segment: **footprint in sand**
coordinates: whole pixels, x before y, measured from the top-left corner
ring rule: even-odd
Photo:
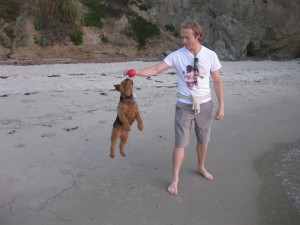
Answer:
[[[3,125],[8,125],[12,123],[19,123],[23,122],[17,119],[7,119],[5,120],[0,120],[0,124]]]
[[[22,148],[26,146],[25,144],[19,143],[14,146],[17,148]]]
[[[64,128],[65,131],[69,132],[75,130],[79,128],[77,125],[76,127],[68,128]]]
[[[8,133],[9,134],[13,134],[17,131],[13,130]]]
[[[51,78],[56,77],[60,77],[60,75],[50,75],[47,77]]]
[[[28,93],[24,93],[24,95],[33,95],[39,93],[37,92],[26,92]]]
[[[230,136],[233,137],[237,135],[237,132],[238,131],[234,130],[230,132]]]
[[[36,103],[36,100],[23,100],[20,102],[25,103]]]
[[[45,137],[49,137],[47,138],[52,137],[56,136],[56,133],[45,133],[47,134],[42,134],[41,136],[42,138]]]

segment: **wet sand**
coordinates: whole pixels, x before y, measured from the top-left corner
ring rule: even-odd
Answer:
[[[179,188],[179,196],[175,197],[168,194],[166,190],[170,180],[172,171],[171,158],[174,136],[173,124],[176,88],[176,75],[172,69],[163,74],[149,78],[134,77],[135,93],[144,123],[145,129],[141,132],[133,125],[126,148],[127,156],[124,158],[117,154],[115,159],[109,159],[110,136],[112,125],[115,118],[119,93],[113,90],[113,85],[123,81],[122,71],[128,67],[141,68],[156,62],[128,62],[77,64],[62,64],[18,66],[0,65],[0,144],[0,224],[27,225],[49,224],[53,225],[76,224],[126,225],[139,224],[180,225],[251,224],[276,224],[276,217],[261,200],[262,195],[271,200],[272,195],[264,195],[267,179],[261,173],[266,167],[257,167],[257,160],[272,151],[278,143],[296,143],[300,138],[300,106],[299,102],[300,90],[300,61],[252,61],[222,62],[222,74],[225,96],[225,118],[221,122],[213,121],[212,136],[207,157],[207,168],[214,176],[214,182],[207,181],[196,173],[196,138],[192,138],[182,167]],[[282,205],[282,212],[289,211],[290,206]],[[277,161],[275,159],[263,164],[268,166]],[[286,224],[292,224],[287,214]]]
[[[259,174],[264,180],[263,188],[259,198],[260,204],[260,210],[261,224],[298,224],[300,220],[300,142],[292,144],[276,144],[273,150],[256,159],[256,167]]]

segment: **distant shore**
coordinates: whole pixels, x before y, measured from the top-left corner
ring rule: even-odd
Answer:
[[[83,58],[82,59],[78,58],[52,58],[30,59],[14,59],[0,60],[0,65],[33,65],[54,64],[69,64],[90,63],[110,63],[139,61],[144,62],[148,62],[159,61],[163,60],[166,56],[154,57],[119,57],[115,56],[117,57],[106,57],[94,59],[90,58],[89,59]],[[294,61],[289,59],[273,60],[265,59],[261,58],[257,58],[249,57],[251,58],[246,58],[242,60],[235,60],[232,62],[247,61],[272,61],[276,62],[277,61]],[[299,60],[297,59],[293,59],[295,60]],[[229,59],[228,62],[230,62]]]
[[[107,63],[120,62],[141,61],[145,62],[158,61],[163,59],[165,57],[161,56],[163,57],[147,57],[143,58],[139,57],[134,58],[120,57],[109,57],[98,59],[81,59],[63,58],[35,59],[13,60],[15,59],[4,60],[0,60],[0,65],[33,65],[54,64],[68,64],[89,63]]]

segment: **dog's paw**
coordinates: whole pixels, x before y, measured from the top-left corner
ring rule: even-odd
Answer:
[[[121,151],[120,153],[124,158],[126,156],[125,152]]]
[[[115,157],[115,154],[114,153],[110,153],[110,157],[113,158]]]
[[[142,123],[140,124],[138,124],[138,128],[141,132],[143,129],[144,128]]]

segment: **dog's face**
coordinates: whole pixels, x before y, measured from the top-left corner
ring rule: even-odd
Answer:
[[[133,93],[133,81],[131,79],[127,78],[121,82],[122,83],[118,85],[114,85],[116,90],[121,92],[122,95],[127,96],[131,96]]]

